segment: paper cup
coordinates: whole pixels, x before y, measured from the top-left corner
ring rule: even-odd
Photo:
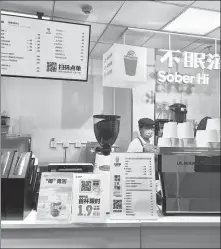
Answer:
[[[218,137],[219,135],[217,130],[206,130],[207,134],[207,141],[210,142],[219,142],[219,138]]]
[[[177,134],[178,138],[182,138],[183,136],[183,130],[182,126],[183,128],[183,123],[178,123],[177,128]]]
[[[179,141],[179,146],[177,147],[184,147],[183,139],[178,139]]]
[[[195,137],[196,143],[196,147],[209,147],[208,140],[208,134],[206,130],[197,130],[196,135],[196,139]]]
[[[217,137],[219,143],[220,141],[220,130],[217,130]]]
[[[220,142],[208,142],[209,147],[212,148],[220,149]]]
[[[196,131],[196,135],[195,139],[198,140],[204,140],[202,139],[207,140],[207,134],[206,130],[198,130]]]
[[[207,121],[206,130],[220,130],[220,118],[215,118],[211,119],[208,119]]]
[[[179,123],[178,126],[178,138],[194,138],[194,131],[192,123],[188,122],[184,122],[186,123]]]
[[[180,139],[176,138],[171,138],[171,146],[174,147],[182,147],[180,141]]]
[[[193,138],[185,138],[181,139],[183,140],[183,147],[196,147],[196,140]]]
[[[170,138],[159,138],[158,141],[158,147],[172,147],[171,140]]]
[[[177,123],[175,122],[170,122],[166,123],[166,126],[164,126],[163,133],[163,137],[166,138],[177,138]]]

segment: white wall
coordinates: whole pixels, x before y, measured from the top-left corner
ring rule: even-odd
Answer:
[[[102,67],[102,62],[94,60],[90,62],[89,78],[88,82],[72,82],[68,81],[35,79],[4,77],[1,78],[2,85],[1,90],[1,101],[2,111],[5,110],[11,118],[12,133],[32,134],[32,147],[33,151],[39,159],[40,162],[54,162],[63,160],[63,149],[51,150],[49,147],[49,142],[52,137],[56,138],[60,141],[95,141],[93,129],[93,114],[99,114],[103,112],[103,92],[101,71]],[[72,147],[68,149],[67,157],[73,161],[79,157],[80,150]]]
[[[133,138],[137,137],[139,134],[138,120],[142,118],[149,118],[153,120],[154,120],[154,98],[155,86],[156,80],[150,76],[155,72],[155,49],[151,48],[148,48],[147,51],[147,80],[145,84],[137,87],[133,89]],[[153,144],[154,140],[154,137],[152,137],[151,141]]]

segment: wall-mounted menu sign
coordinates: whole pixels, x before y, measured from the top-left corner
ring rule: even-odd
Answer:
[[[2,76],[16,76],[61,79],[86,81],[88,76],[88,62],[89,54],[90,32],[90,26],[86,25],[67,23],[49,21],[5,15],[1,15],[1,72]]]

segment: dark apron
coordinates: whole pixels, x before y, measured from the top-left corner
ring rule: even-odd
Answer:
[[[142,152],[146,152],[144,150],[144,145],[141,139],[138,137],[139,140],[142,146],[143,150]]]

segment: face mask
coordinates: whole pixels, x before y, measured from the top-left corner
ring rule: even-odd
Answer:
[[[144,129],[142,133],[142,136],[145,138],[151,138],[153,135],[153,130],[149,129]]]

